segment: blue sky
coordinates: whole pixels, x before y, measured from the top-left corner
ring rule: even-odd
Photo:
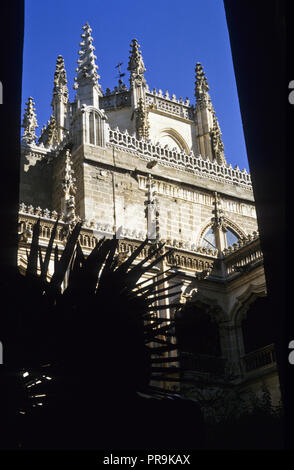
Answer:
[[[91,25],[101,86],[104,92],[108,86],[111,90],[117,83],[117,63],[123,61],[122,72],[126,72],[125,82],[128,86],[128,73],[127,68],[131,39],[136,38],[140,44],[146,69],[145,76],[150,89],[159,88],[184,99],[188,97],[191,103],[195,104],[194,89],[195,75],[194,71],[196,62],[202,62],[210,88],[210,94],[222,132],[227,162],[248,170],[248,165],[229,40],[224,9],[222,0],[151,0],[147,2],[132,0],[52,0],[43,2],[39,0],[25,0],[25,27],[23,66],[22,112],[28,97],[32,96],[35,100],[38,124],[37,135],[50,117],[54,73],[57,56],[61,54],[64,58],[68,81],[70,100],[74,99],[73,81],[77,64],[81,28],[87,22]]]

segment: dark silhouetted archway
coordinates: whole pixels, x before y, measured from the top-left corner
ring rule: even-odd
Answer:
[[[188,352],[196,354],[201,354],[213,356],[221,356],[219,333],[218,325],[204,309],[206,308],[191,304],[186,306],[176,320],[176,335],[179,348],[180,351]]]
[[[275,333],[270,314],[269,302],[267,297],[259,297],[250,305],[242,324],[242,328],[245,352],[246,354],[264,347],[275,342]]]

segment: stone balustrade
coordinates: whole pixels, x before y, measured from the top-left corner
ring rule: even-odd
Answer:
[[[108,110],[127,106],[131,106],[131,93],[124,89],[121,90],[117,87],[116,86],[113,92],[106,93],[103,97],[100,98],[100,107],[105,110]]]
[[[178,101],[174,95],[170,98],[169,94],[167,91],[164,96],[161,89],[157,92],[155,88],[152,92],[146,94],[146,104],[149,109],[154,109],[190,120],[194,120],[194,110],[187,98],[184,103],[181,97]]]
[[[274,365],[276,362],[276,355],[275,351],[274,344],[272,344],[247,354],[242,358],[243,360],[244,369],[245,373],[248,373],[266,366]]]
[[[207,373],[210,374],[223,374],[225,370],[225,360],[221,357],[207,355],[201,354],[196,354],[188,352],[180,352],[180,359],[181,367],[183,371]]]
[[[257,231],[253,231],[252,234],[248,234],[248,235],[238,240],[238,243],[235,243],[222,251],[225,256],[234,252],[240,249],[241,247],[246,246],[252,242],[253,240],[257,240],[259,237],[259,232]]]
[[[223,259],[225,266],[226,276],[227,278],[239,272],[246,272],[254,266],[258,264],[263,261],[263,254],[261,250],[260,244],[260,240],[258,236],[258,232],[253,232],[253,234],[243,238],[239,242],[228,248],[223,251],[224,258]]]
[[[240,170],[237,165],[234,169],[231,164],[229,165],[223,163],[219,165],[215,159],[212,163],[208,157],[203,159],[201,155],[195,156],[192,151],[188,156],[184,151],[180,152],[170,149],[166,146],[164,147],[158,144],[154,144],[150,141],[142,140],[138,140],[134,134],[130,135],[127,130],[125,132],[121,132],[119,128],[109,129],[109,141],[108,145],[112,144],[120,149],[124,149],[135,154],[139,157],[149,161],[157,161],[159,164],[190,172],[202,177],[211,179],[225,183],[240,185],[252,191],[251,178],[245,169]]]

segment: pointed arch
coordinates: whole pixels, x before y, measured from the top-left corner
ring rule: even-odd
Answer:
[[[236,234],[238,238],[242,238],[246,236],[245,232],[236,224],[230,219],[226,217],[224,217],[223,221],[224,219],[225,226]],[[211,218],[205,222],[199,232],[197,239],[197,245],[200,247],[203,240],[203,238],[206,233],[213,225]]]
[[[208,219],[210,220],[208,220],[203,224],[202,229],[200,226],[200,230],[198,234],[197,241],[197,245],[200,246],[204,236],[207,231],[211,228],[212,228],[213,224],[211,220],[211,218]]]
[[[246,233],[236,224],[230,219],[229,218],[225,216],[224,218],[224,222],[226,226],[234,232],[235,232],[237,236],[241,238],[246,237]]]
[[[170,138],[179,147],[180,151],[184,151],[188,156],[190,153],[190,149],[187,143],[180,133],[175,130],[176,129],[170,128],[164,128],[166,129],[161,129],[156,139],[154,140],[159,141],[159,144],[163,138],[166,137]]]
[[[266,297],[267,293],[266,287],[266,283],[264,282],[258,285],[254,284],[250,284],[244,292],[236,298],[236,300],[231,310],[230,316],[235,326],[240,326],[242,322],[246,317],[246,313],[250,305],[259,297]]]

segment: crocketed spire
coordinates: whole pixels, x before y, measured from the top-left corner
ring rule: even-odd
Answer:
[[[58,144],[58,136],[56,120],[53,114],[52,116],[51,114],[50,121],[47,122],[47,126],[44,126],[42,130],[41,135],[39,139],[39,144],[42,144],[41,143],[46,147],[54,146]]]
[[[66,200],[71,196],[73,196],[76,192],[76,187],[75,183],[76,179],[74,176],[74,171],[72,167],[71,155],[69,150],[68,149],[66,150],[65,159],[64,170],[63,175],[62,186],[64,194]]]
[[[196,80],[195,84],[196,86],[195,90],[195,93],[201,94],[206,92],[209,90],[209,86],[202,66],[200,62],[198,62],[197,61],[195,70],[196,76]]]
[[[76,178],[74,176],[74,171],[72,167],[72,163],[71,156],[69,149],[67,149],[65,155],[64,167],[63,174],[62,187],[64,195],[64,201],[63,214],[65,225],[63,232],[63,236],[67,236],[71,231],[76,220],[75,205],[76,182]]]
[[[214,155],[216,159],[219,164],[223,163],[227,163],[226,162],[224,154],[224,147],[223,142],[221,137],[222,135],[217,117],[216,116],[214,110],[213,111],[213,127],[211,131],[212,148],[213,148]]]
[[[201,108],[205,106],[207,107],[211,107],[211,102],[210,97],[208,93],[209,87],[208,82],[206,77],[202,66],[200,62],[197,62],[195,70],[196,77],[195,86],[195,94],[197,105]]]
[[[197,62],[195,70],[196,77],[195,86],[196,108],[196,112],[204,113],[207,112],[209,117],[206,118],[206,122],[209,127],[206,132],[210,134],[209,135],[211,146],[211,158],[216,159],[219,164],[226,163],[224,152],[224,146],[221,138],[222,134],[220,128],[211,100],[210,96],[208,92],[209,88],[208,82],[204,71],[202,66],[200,62]]]
[[[146,84],[146,81],[144,77],[144,72],[146,71],[143,60],[141,51],[140,50],[140,46],[138,43],[137,39],[133,39],[131,45],[130,56],[128,66],[128,70],[131,72],[130,77],[130,84],[133,88],[134,84],[139,85]]]
[[[148,115],[144,102],[142,98],[140,98],[139,101],[138,106],[136,110],[136,127],[138,139],[142,138],[146,140],[149,138],[149,129],[150,127],[148,119]]]
[[[27,103],[26,101],[26,106],[23,121],[22,126],[24,129],[24,131],[22,139],[27,143],[35,143],[36,139],[36,135],[35,130],[38,126],[37,121],[35,110],[35,104],[32,97],[29,97]]]
[[[77,75],[74,80],[75,80],[74,89],[78,89],[82,85],[89,84],[98,85],[101,96],[100,86],[98,80],[100,77],[97,72],[98,67],[95,62],[97,58],[94,54],[95,47],[93,45],[93,38],[91,35],[92,30],[89,24],[87,22],[83,28],[83,32],[81,35],[82,40],[79,44],[81,48],[78,53],[80,57],[77,62],[80,65],[76,69]]]
[[[66,99],[67,102],[68,98],[68,95],[67,80],[64,62],[62,55],[59,55],[56,62],[56,67],[54,76],[54,80],[53,97],[55,96],[62,97]]]

